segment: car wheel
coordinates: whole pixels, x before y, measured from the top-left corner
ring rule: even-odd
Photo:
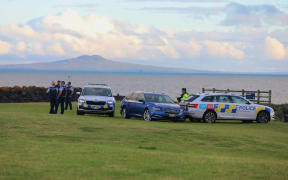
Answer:
[[[123,119],[128,119],[129,117],[127,113],[127,111],[125,107],[122,109],[121,115]]]
[[[114,117],[114,111],[110,113],[109,112],[109,117]]]
[[[256,122],[257,121],[259,123],[268,123],[270,118],[268,112],[265,111],[261,111],[257,116]]]
[[[150,114],[149,110],[147,108],[144,112],[143,119],[146,121],[151,121],[152,120]]]
[[[207,111],[203,116],[204,123],[205,122],[210,123],[215,123],[217,118],[216,113],[212,111]]]
[[[84,115],[85,113],[81,111],[78,110],[78,107],[77,110],[77,115]]]

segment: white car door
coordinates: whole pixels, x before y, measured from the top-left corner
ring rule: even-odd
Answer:
[[[245,99],[239,96],[232,96],[232,101],[237,107],[237,109],[235,113],[233,113],[235,119],[247,119],[251,120],[256,118],[256,106]]]
[[[214,105],[214,109],[217,114],[218,118],[221,119],[233,119],[234,117],[232,112],[233,112],[236,107],[232,102],[231,97],[232,96],[226,95],[216,95],[214,101],[215,101]]]

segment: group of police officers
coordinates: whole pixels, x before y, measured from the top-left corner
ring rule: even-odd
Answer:
[[[61,114],[64,114],[64,107],[66,111],[67,110],[69,105],[70,110],[72,110],[72,96],[74,91],[72,86],[71,83],[72,82],[68,82],[66,86],[65,81],[62,81],[58,80],[56,85],[54,81],[52,81],[51,85],[52,86],[47,89],[47,93],[49,94],[50,102],[50,114],[57,114],[58,108],[60,104],[61,110]]]

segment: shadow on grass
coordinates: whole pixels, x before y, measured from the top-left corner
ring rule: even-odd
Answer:
[[[100,128],[86,127],[81,127],[80,129],[84,132],[97,132],[104,129],[105,128]]]
[[[40,135],[35,137],[38,138],[48,140],[62,140],[69,141],[78,142],[82,141],[82,138],[80,137],[74,136],[58,135]]]
[[[158,147],[152,146],[147,147],[141,146],[137,147],[140,149],[151,150],[156,150],[157,148]]]

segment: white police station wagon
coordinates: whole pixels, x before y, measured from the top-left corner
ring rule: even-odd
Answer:
[[[270,120],[274,120],[274,111],[272,108],[262,105],[254,104],[240,96],[227,93],[205,93],[191,96],[184,101],[180,103],[181,107],[184,109],[186,117],[189,117],[190,120],[197,119],[201,119],[205,122],[212,123],[216,122],[217,119],[241,120],[244,122],[250,122],[255,120],[259,123],[266,123],[270,121]]]
[[[112,93],[111,88],[106,85],[102,84],[90,84],[84,87],[83,86],[81,94],[80,92],[76,93],[81,96],[78,98],[77,111],[77,115],[92,114],[107,114],[111,117],[114,117],[115,105],[115,99],[112,95]]]

